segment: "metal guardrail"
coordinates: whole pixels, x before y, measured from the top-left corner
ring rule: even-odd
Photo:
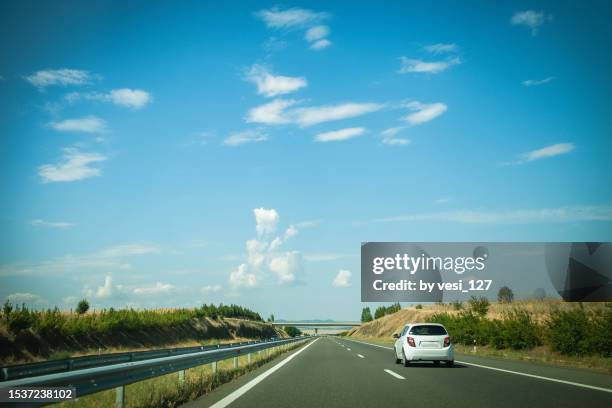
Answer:
[[[149,359],[186,354],[215,349],[236,347],[247,344],[259,343],[270,339],[247,342],[185,347],[131,352],[111,353],[78,357],[8,366],[0,367],[0,382],[17,379],[42,375],[76,370],[135,361],[141,361]]]
[[[124,385],[175,372],[179,372],[179,381],[184,381],[184,370],[213,362],[213,372],[216,372],[216,362],[234,357],[234,367],[237,368],[237,356],[247,355],[250,363],[250,353],[298,342],[309,340],[312,336],[301,337],[254,343],[232,347],[218,348],[191,353],[109,365],[30,377],[0,382],[0,390],[21,387],[75,387],[77,397],[115,388],[117,389],[116,407],[122,407],[124,399]],[[13,405],[20,407],[37,407],[50,403],[21,403]]]

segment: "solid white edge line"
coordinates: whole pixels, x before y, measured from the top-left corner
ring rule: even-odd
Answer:
[[[212,408],[222,408],[226,407],[266,378],[286,364],[321,338],[319,337],[285,359],[245,384],[214,404],[209,407]]]
[[[548,377],[525,373],[493,367],[462,361],[455,360],[457,363],[498,371],[513,374],[544,380],[565,384],[595,390],[612,393],[612,389],[588,385],[586,384],[557,379]]]
[[[384,369],[385,372],[399,379],[404,379],[406,378],[396,373],[391,370],[387,369]]]
[[[590,389],[605,392],[612,393],[612,389],[604,388],[581,383],[574,382],[552,378],[509,370],[467,362],[463,361],[455,360],[457,363],[469,365],[481,368],[487,369],[518,375],[539,379],[554,382]],[[348,341],[352,341],[368,345],[392,350],[394,348],[361,341],[351,339]]]

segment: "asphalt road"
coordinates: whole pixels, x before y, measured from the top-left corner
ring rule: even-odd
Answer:
[[[560,368],[509,360],[456,356],[456,367],[435,366],[431,363],[411,363],[410,368],[394,363],[392,349],[333,337],[322,337],[240,378],[185,406],[189,408],[202,407],[222,408],[228,406],[233,408],[316,407],[470,407],[573,407],[612,407],[612,376],[584,370]]]

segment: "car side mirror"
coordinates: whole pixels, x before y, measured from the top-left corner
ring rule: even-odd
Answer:
[[[401,336],[397,333],[394,333],[392,337],[396,339],[397,339]]]

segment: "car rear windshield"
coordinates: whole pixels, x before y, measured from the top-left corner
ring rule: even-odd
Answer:
[[[446,335],[447,333],[443,327],[435,325],[422,325],[413,327],[408,334],[417,335]]]

